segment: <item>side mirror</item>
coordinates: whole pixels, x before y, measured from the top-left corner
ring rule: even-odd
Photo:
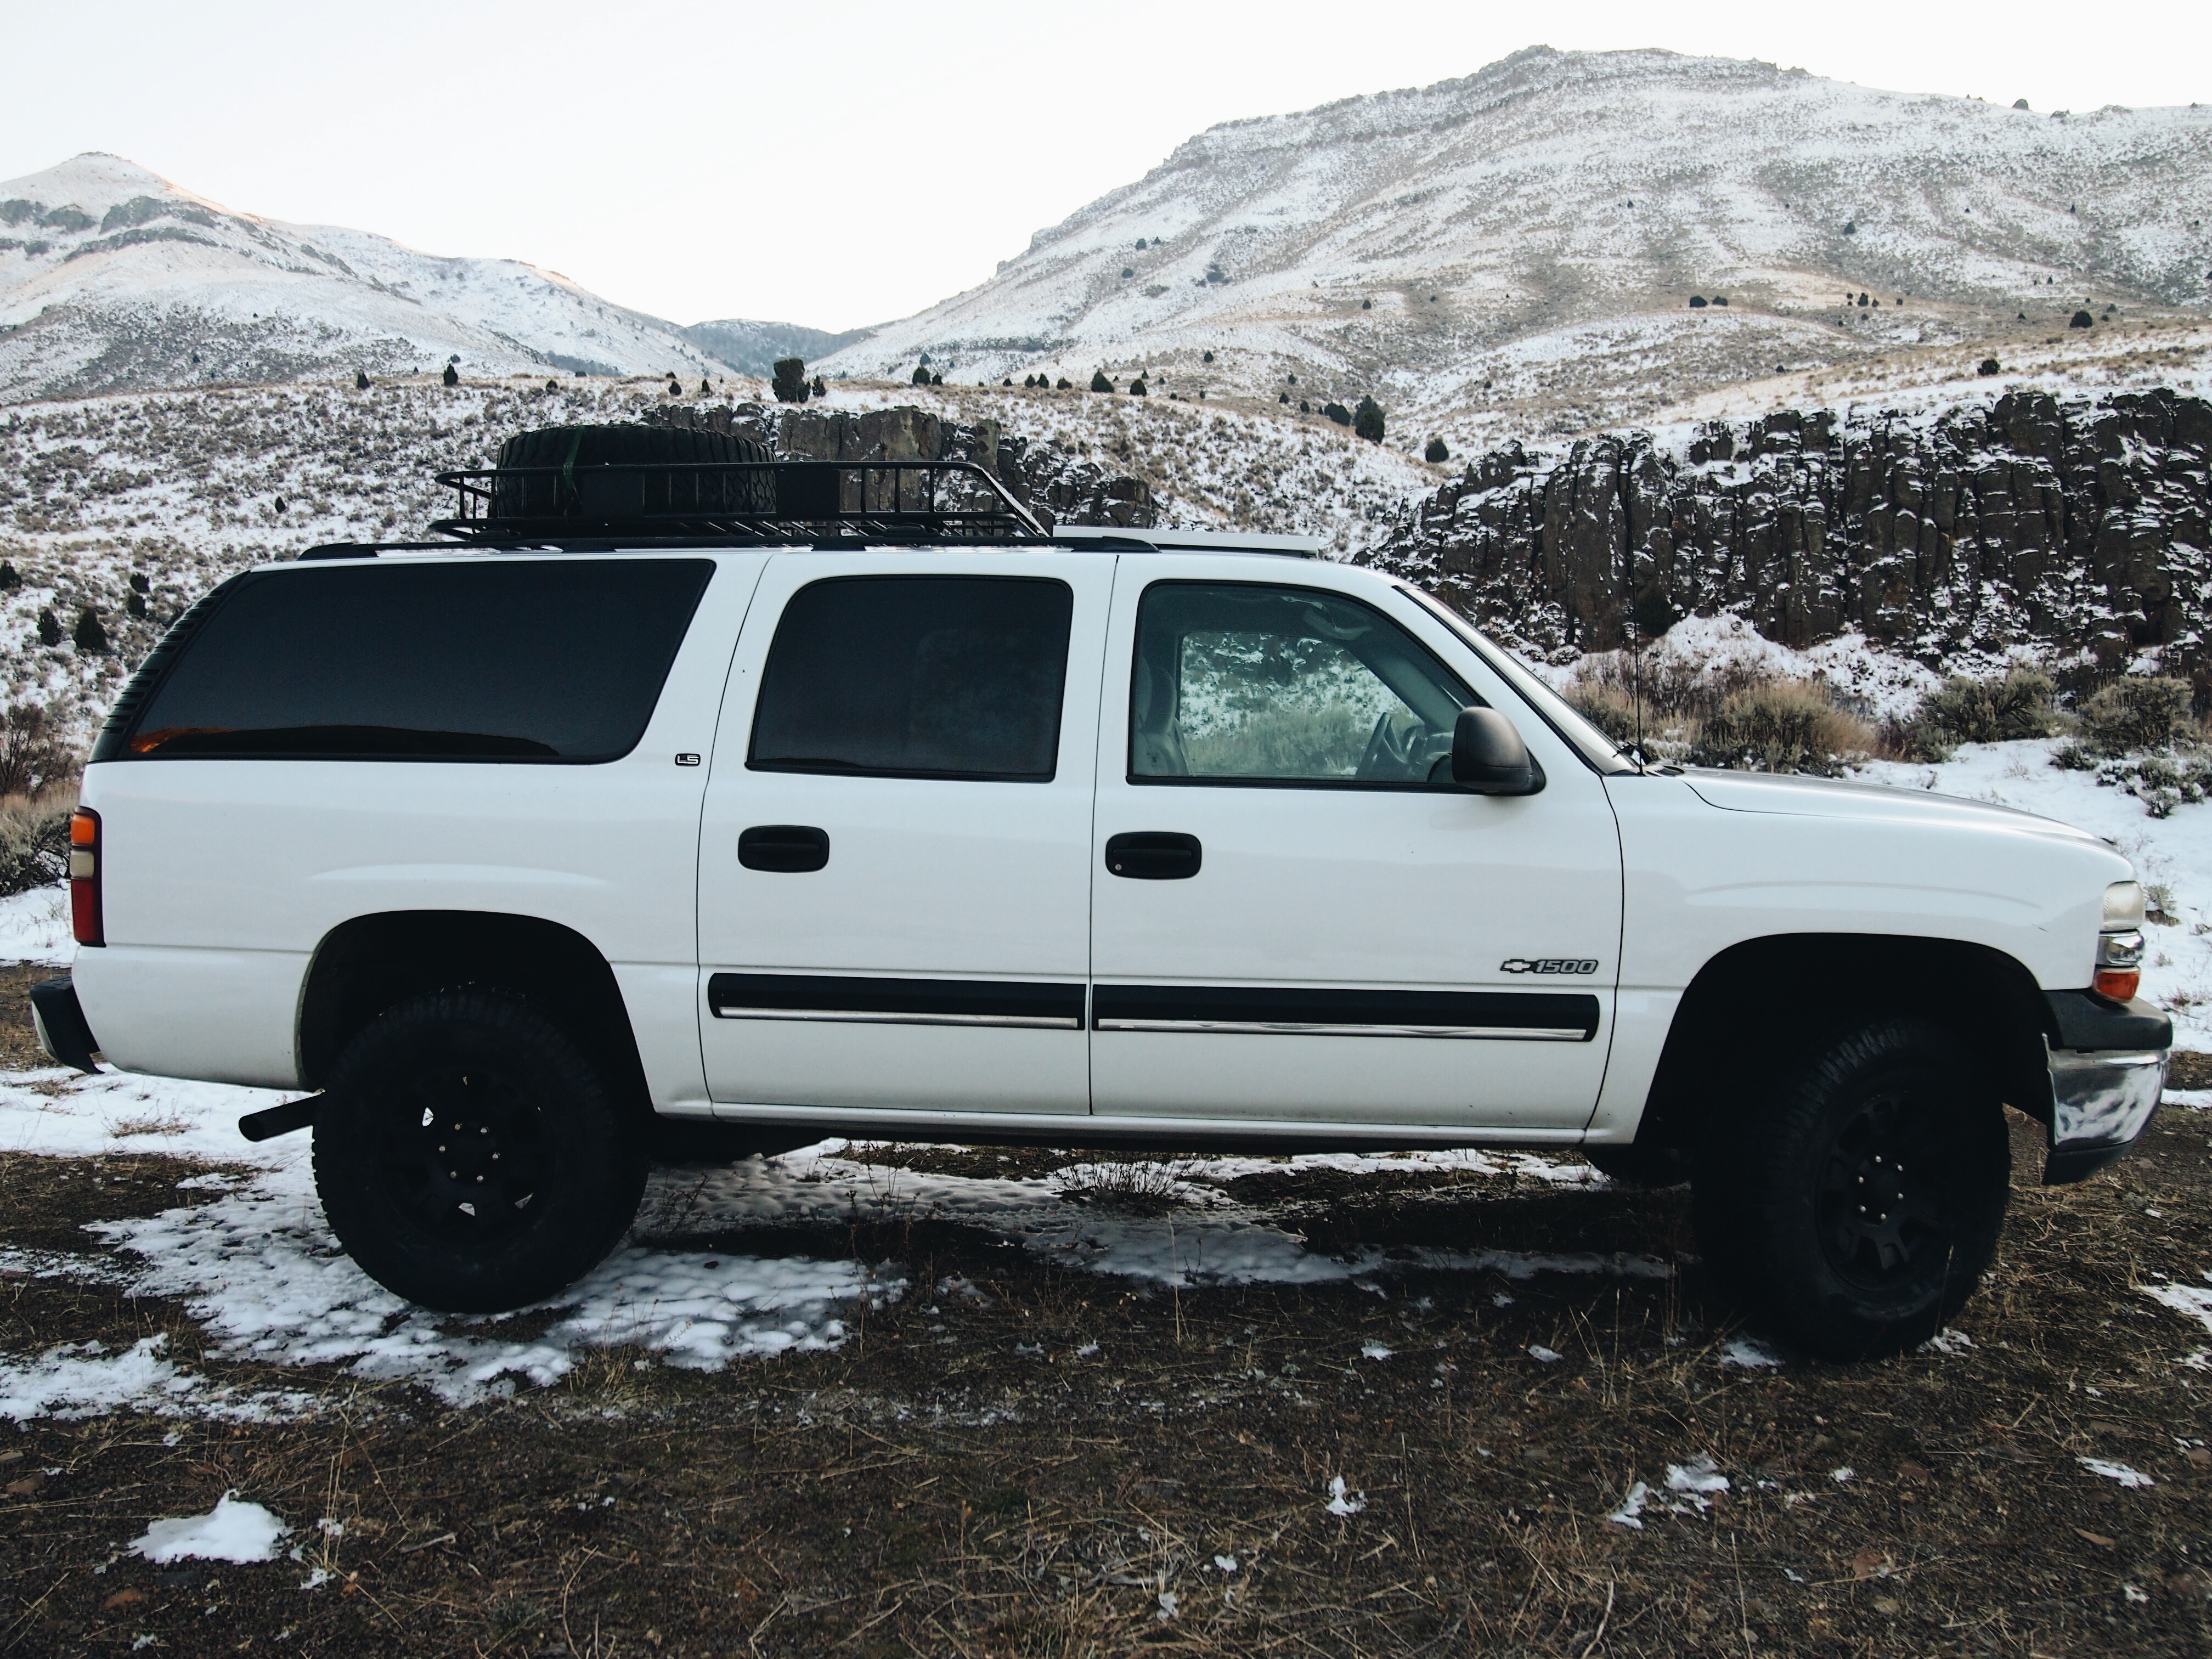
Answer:
[[[1501,796],[1524,796],[1540,792],[1547,782],[1541,768],[1526,747],[1511,722],[1495,709],[1473,707],[1462,709],[1455,724],[1451,754],[1451,777],[1455,787],[1472,793]]]

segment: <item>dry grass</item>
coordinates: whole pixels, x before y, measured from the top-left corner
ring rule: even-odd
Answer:
[[[1694,667],[1677,659],[1647,660],[1638,672],[1620,653],[1588,661],[1565,690],[1570,702],[1619,743],[1641,742],[1652,759],[1675,763],[1768,771],[1834,774],[1848,763],[1886,751],[1884,737],[1856,715],[1838,706],[1825,681],[1778,678],[1739,660]]]
[[[2202,1511],[2212,1495],[2207,1391],[2181,1358],[2206,1339],[2132,1286],[2212,1265],[2212,1115],[2167,1109],[2132,1161],[2076,1188],[2036,1187],[2033,1131],[2021,1125],[2013,1212],[1996,1273],[1960,1322],[1972,1346],[1860,1366],[1722,1364],[1735,1316],[1700,1273],[1681,1194],[1562,1190],[1513,1177],[1361,1176],[1285,1165],[1231,1182],[1233,1196],[1320,1247],[1394,1251],[1401,1265],[1372,1283],[1182,1289],[1062,1271],[996,1234],[915,1224],[903,1260],[917,1287],[958,1277],[977,1293],[854,1310],[846,1347],[698,1374],[625,1348],[596,1352],[562,1384],[459,1413],[401,1386],[215,1358],[185,1310],[80,1280],[0,1278],[0,1352],[167,1333],[173,1358],[217,1382],[304,1388],[322,1405],[300,1422],[33,1419],[0,1471],[57,1470],[0,1501],[0,1652],[109,1653],[155,1635],[167,1652],[558,1656],[1228,1654],[1628,1656],[2199,1655],[2212,1646]],[[90,1249],[82,1221],[195,1201],[176,1159],[0,1160],[0,1243]],[[229,1488],[276,1510],[306,1549],[301,1563],[156,1568],[118,1552],[153,1516],[203,1511]],[[1679,1264],[1666,1281],[1431,1271],[1411,1252],[1445,1241],[1464,1248],[1648,1251]],[[872,1152],[1032,1179],[1106,1158],[933,1147]],[[724,1242],[760,1254],[879,1249],[832,1225],[787,1236],[764,1222]],[[1707,1455],[1732,1481],[1704,1513],[1665,1509],[1667,1468]],[[2157,1484],[2129,1491],[2085,1470],[2085,1455],[2130,1462]],[[1606,1521],[1634,1480],[1655,1489],[1638,1531]]]

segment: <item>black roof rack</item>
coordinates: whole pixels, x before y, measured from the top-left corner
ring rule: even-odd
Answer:
[[[670,545],[781,546],[831,544],[1046,543],[1052,534],[988,469],[970,461],[882,460],[856,463],[820,461],[630,463],[491,468],[439,472],[437,480],[457,491],[459,512],[429,528],[459,543],[555,547]]]

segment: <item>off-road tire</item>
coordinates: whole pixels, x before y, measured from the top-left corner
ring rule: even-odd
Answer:
[[[489,511],[495,519],[594,519],[606,509],[590,486],[589,468],[607,465],[770,462],[775,458],[766,444],[735,434],[677,427],[610,424],[558,426],[525,431],[508,437],[498,453],[498,468],[553,468],[562,471],[493,479]],[[653,495],[639,494],[638,503],[664,509],[673,505],[695,507],[699,510],[772,510],[775,489],[772,475],[681,475],[663,483]],[[639,487],[645,482],[634,477],[619,481],[624,486]],[[586,469],[580,489],[575,476],[577,469]],[[672,500],[664,494],[672,485]]]
[[[1693,1200],[1701,1249],[1723,1280],[1817,1353],[1844,1361],[1899,1352],[1933,1337],[1971,1297],[1994,1257],[2009,1190],[2009,1143],[2000,1103],[1957,1041],[1929,1022],[1886,1016],[1832,1040],[1774,1090],[1748,1087],[1708,1139],[1695,1179]]]
[[[581,1050],[538,1006],[516,995],[470,988],[418,996],[384,1012],[347,1045],[333,1069],[313,1133],[313,1173],[329,1224],[356,1263],[386,1288],[426,1307],[450,1312],[501,1312],[546,1298],[575,1281],[603,1259],[635,1218],[646,1176],[646,1139],[637,1113],[626,1111]]]

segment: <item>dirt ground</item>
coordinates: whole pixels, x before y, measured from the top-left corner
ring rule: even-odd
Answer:
[[[1682,1192],[1563,1191],[1514,1176],[1405,1180],[1289,1171],[1244,1177],[1237,1195],[1317,1243],[1645,1251],[1679,1266],[1663,1280],[1401,1272],[1357,1283],[1170,1291],[1055,1267],[992,1233],[912,1219],[895,1228],[755,1231],[685,1246],[904,1261],[913,1290],[875,1311],[855,1306],[846,1346],[699,1373],[610,1349],[558,1384],[465,1410],[324,1368],[282,1370],[216,1358],[182,1310],[78,1277],[0,1278],[0,1352],[166,1333],[180,1364],[319,1398],[312,1418],[258,1424],[120,1415],[0,1431],[0,1651],[574,1656],[717,1654],[1491,1653],[1544,1655],[2201,1655],[2212,1650],[2212,1385],[2197,1326],[2136,1291],[2154,1273],[2193,1281],[2212,1263],[2212,1114],[2166,1107],[2135,1159],[2078,1188],[2044,1190],[2030,1126],[2000,1266],[1960,1322],[1972,1346],[1864,1365],[1720,1364],[1735,1321],[1701,1279]],[[204,1200],[176,1159],[0,1159],[0,1244],[90,1253],[83,1224]],[[152,1518],[204,1511],[234,1488],[293,1524],[301,1560],[159,1568],[124,1552]],[[1707,1456],[1732,1483],[1699,1510],[1665,1488],[1668,1468]],[[1636,1480],[1651,1487],[1637,1529],[1607,1521]],[[2154,1484],[2126,1487],[2084,1467],[2084,1456],[2127,1463]],[[1090,1202],[1160,1203],[1142,1191]]]

